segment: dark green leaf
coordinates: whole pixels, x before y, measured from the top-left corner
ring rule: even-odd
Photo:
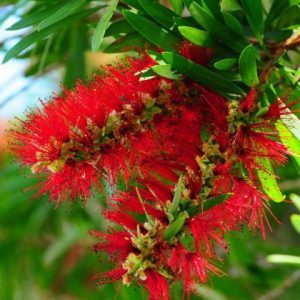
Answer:
[[[257,74],[256,57],[256,48],[252,45],[248,45],[242,52],[239,59],[239,64],[240,72],[243,82],[250,87],[252,87],[257,84],[259,82]]]
[[[232,14],[225,12],[223,14],[226,25],[234,32],[238,34],[243,36],[244,35],[244,31],[240,23]]]
[[[273,0],[271,8],[267,16],[267,18],[265,22],[265,27],[267,28],[281,15],[283,11],[291,5],[295,5],[300,3],[300,0]]]
[[[170,0],[172,6],[174,11],[179,15],[181,15],[183,8],[183,0]]]
[[[163,5],[155,1],[151,0],[139,0],[140,4],[150,17],[157,22],[167,29],[171,29],[173,27],[174,23],[174,22],[173,18],[178,16],[175,13]]]
[[[129,11],[123,11],[125,17],[131,25],[133,27],[143,36],[148,40],[154,44],[168,51],[176,51],[178,46],[180,43],[180,39],[176,37],[176,36],[157,25],[155,23],[144,17]]]
[[[264,39],[270,43],[277,43],[283,41],[287,39],[293,34],[293,30],[277,30],[279,31],[266,32],[264,36]]]
[[[111,36],[123,33],[130,33],[135,31],[133,27],[124,19],[118,21],[116,21],[111,24],[107,29],[105,33],[105,36]]]
[[[195,20],[217,39],[228,47],[237,52],[240,53],[247,44],[244,38],[238,37],[224,25],[216,20],[201,7],[197,3],[193,2],[190,6],[190,11]]]
[[[235,58],[227,58],[220,60],[214,63],[214,67],[219,70],[228,70],[232,68],[232,67],[236,65],[237,61],[237,59]]]
[[[220,1],[218,0],[202,0],[202,8],[203,6],[206,10],[208,12],[217,20],[222,20],[222,16],[221,12]]]
[[[209,34],[208,32],[191,27],[187,26],[181,26],[177,28],[182,35],[182,36],[194,44],[200,46],[212,47],[216,44],[215,43],[212,38]]]
[[[182,228],[184,225],[186,218],[187,220],[188,215],[186,212],[182,212],[175,221],[168,225],[165,231],[164,238],[165,236],[165,240],[169,242],[171,239],[171,238],[176,236]]]
[[[258,166],[259,165],[260,166],[257,170],[257,174],[263,189],[267,196],[271,199],[276,202],[282,202],[285,198],[282,194],[278,185],[274,171],[271,163],[269,159],[267,158],[261,157],[257,159]]]
[[[276,27],[281,29],[284,28],[296,29],[299,28],[300,22],[300,5],[294,5],[285,9],[280,16],[277,23]]]
[[[59,9],[62,7],[62,3],[59,3],[59,4],[52,6],[48,7],[47,9],[39,10],[35,11],[27,16],[24,17],[19,21],[15,23],[6,30],[17,30],[30,26],[34,25],[40,22],[46,18],[52,15]]]
[[[139,33],[133,32],[125,36],[118,39],[112,43],[107,46],[104,50],[105,53],[114,53],[125,52],[133,50],[135,50],[134,47],[144,48],[147,42]]]
[[[52,14],[39,24],[38,29],[39,31],[56,23],[64,19],[69,16],[74,12],[86,2],[86,0],[71,0],[67,2],[64,5],[54,13]]]
[[[219,205],[223,203],[233,195],[233,193],[225,193],[227,194],[222,194],[218,196],[214,197],[212,197],[203,202],[203,211],[206,211],[217,205]]]
[[[247,19],[252,30],[256,37],[261,41],[261,36],[264,30],[263,11],[262,1],[260,0],[242,0],[241,2],[244,8],[246,15]]]
[[[174,215],[177,212],[179,205],[181,197],[181,196],[183,185],[182,179],[183,180],[182,176],[180,176],[176,187],[172,202],[172,204],[170,208],[169,212]]]
[[[71,24],[73,21],[84,18],[90,15],[99,9],[99,7],[96,7],[96,8],[85,10],[81,12],[71,16],[48,27],[47,27],[40,31],[31,33],[23,38],[7,52],[3,60],[3,63],[7,62],[7,61],[16,56],[22,51],[28,47],[32,44],[41,40],[45,38],[58,29],[64,26]]]
[[[202,85],[211,88],[216,91],[222,94],[227,95],[240,95],[244,93],[243,90],[233,83],[225,78],[220,76],[204,67],[198,64],[196,64],[189,60],[179,55],[173,53],[165,52],[163,56],[167,63],[172,65],[173,68],[181,73],[186,76],[196,81]]]
[[[179,80],[180,78],[180,76],[173,71],[171,69],[171,65],[166,64],[162,65],[156,65],[152,67],[153,72],[163,77],[168,78],[174,80]]]
[[[103,39],[105,32],[109,25],[109,23],[118,4],[118,0],[112,0],[110,4],[106,9],[98,23],[92,38],[91,48],[93,52],[95,52],[99,49]]]
[[[240,10],[242,9],[237,0],[222,0],[221,3],[221,10],[224,11],[235,11]]]
[[[179,26],[185,26],[194,27],[198,27],[198,23],[193,19],[195,18],[189,17],[175,17],[173,18],[174,20],[176,25]]]
[[[143,7],[140,4],[138,0],[123,0],[123,2],[140,11],[144,11]]]

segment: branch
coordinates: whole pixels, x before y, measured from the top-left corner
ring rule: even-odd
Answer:
[[[271,73],[274,64],[278,59],[279,58],[289,50],[295,48],[300,45],[300,33],[297,33],[297,34],[291,37],[282,43],[277,44],[276,46],[272,47],[274,49],[274,53],[271,57],[271,58],[266,65],[264,69],[261,73],[259,77],[259,86],[262,86],[268,79]]]

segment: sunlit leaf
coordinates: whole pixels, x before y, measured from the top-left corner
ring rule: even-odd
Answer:
[[[261,166],[257,169],[257,174],[263,189],[267,196],[271,199],[276,202],[282,202],[285,198],[281,192],[280,188],[279,188],[273,168],[271,163],[269,159],[267,158],[261,157],[257,159],[257,163]]]
[[[112,0],[111,2],[101,17],[98,23],[92,38],[91,48],[93,52],[95,52],[99,49],[103,39],[105,32],[107,29],[109,25],[109,23],[118,4],[118,0]]]
[[[240,72],[243,82],[250,87],[252,87],[258,83],[257,67],[256,62],[256,48],[252,45],[250,45],[243,49],[239,59],[239,64]]]

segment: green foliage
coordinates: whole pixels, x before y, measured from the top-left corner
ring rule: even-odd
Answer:
[[[239,64],[240,72],[243,82],[250,87],[252,87],[259,83],[258,82],[256,62],[256,49],[253,45],[249,45],[245,48],[244,48],[240,55],[239,60]]]

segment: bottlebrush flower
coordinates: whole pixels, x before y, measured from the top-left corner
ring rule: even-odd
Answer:
[[[269,211],[268,198],[260,189],[255,169],[263,167],[259,161],[263,157],[274,163],[284,164],[288,150],[279,141],[275,123],[288,107],[275,103],[257,115],[255,110],[259,106],[256,89],[252,89],[242,102],[227,99],[187,79],[173,81],[160,77],[141,80],[141,73],[156,63],[145,54],[140,58],[128,58],[117,66],[108,66],[86,86],[79,82],[73,91],[65,90],[62,96],[57,96],[47,103],[42,103],[42,108],[30,113],[12,133],[14,139],[11,148],[22,162],[31,167],[32,171],[47,177],[36,194],[49,193],[50,199],[58,204],[67,199],[88,198],[93,185],[100,186],[103,176],[112,187],[113,194],[103,215],[108,221],[117,224],[118,229],[109,228],[107,233],[91,231],[100,241],[92,248],[97,252],[106,252],[115,269],[94,275],[100,284],[121,280],[126,286],[136,281],[147,289],[151,300],[169,300],[169,286],[178,280],[183,281],[183,295],[189,297],[196,283],[206,283],[210,273],[219,276],[223,274],[214,264],[220,260],[215,247],[228,248],[223,235],[246,225],[253,231],[258,227],[264,238],[269,224],[265,213]],[[195,46],[184,41],[180,49],[181,54],[197,63],[204,64],[211,58],[211,50]],[[120,177],[125,181],[121,191],[117,190]]]
[[[186,58],[192,61],[201,65],[206,65],[210,60],[212,56],[213,50],[210,48],[197,46],[185,40],[181,43],[181,44],[179,48],[179,53]]]

